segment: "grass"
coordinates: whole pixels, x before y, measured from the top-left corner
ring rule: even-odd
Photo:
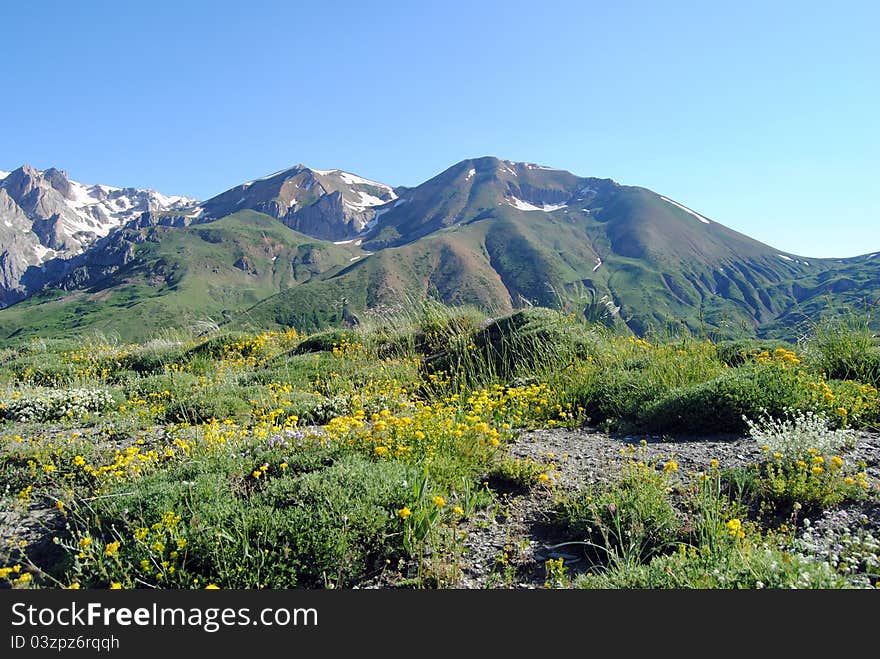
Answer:
[[[673,461],[653,464],[636,454],[610,482],[586,484],[579,494],[558,493],[556,525],[571,546],[581,547],[594,568],[580,575],[554,558],[546,564],[548,587],[713,587],[854,586],[871,584],[873,535],[847,534],[848,558],[833,565],[807,550],[797,511],[836,511],[852,505],[877,506],[876,485],[846,457],[853,429],[878,430],[880,405],[866,325],[842,325],[834,319],[799,346],[762,341],[715,344],[684,332],[647,340],[571,315],[533,307],[498,319],[430,302],[400,310],[376,310],[354,328],[307,335],[292,329],[195,335],[181,330],[135,345],[98,335],[65,341],[40,339],[4,350],[0,376],[0,500],[8,517],[23,520],[24,533],[5,526],[0,577],[14,587],[204,588],[350,587],[365,583],[430,587],[456,586],[462,570],[464,532],[470,520],[495,508],[504,495],[553,492],[553,464],[511,458],[505,447],[524,429],[598,426],[606,430],[696,434],[749,433],[767,450],[761,463],[728,472],[709,464],[701,474],[685,477]],[[816,531],[809,547],[828,544]]]

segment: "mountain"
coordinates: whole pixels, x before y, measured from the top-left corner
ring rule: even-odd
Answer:
[[[26,296],[29,291],[38,289],[44,282],[39,272],[43,264],[54,259],[66,259],[81,253],[110,232],[146,212],[171,211],[192,205],[195,200],[178,196],[167,196],[153,190],[82,184],[68,178],[66,172],[53,168],[41,170],[25,165],[11,172],[0,172],[0,306],[5,306]]]
[[[313,170],[301,164],[236,186],[202,203],[186,208],[176,208],[177,212],[161,210],[152,213],[151,222],[176,226],[209,222],[242,210],[253,210],[273,217],[292,229],[329,241],[342,241],[356,236],[373,224],[376,217],[376,208],[396,199],[397,195],[391,187],[341,170]]]
[[[191,326],[204,321],[219,323],[277,292],[305,283],[322,273],[329,273],[351,261],[347,249],[295,232],[269,216],[251,211],[240,211],[215,222],[178,228],[160,225],[123,227],[102,239],[90,250],[70,260],[53,286],[0,312],[0,336],[11,338],[39,335],[63,336],[97,330],[115,334],[127,340],[141,340],[170,327]]]
[[[130,324],[130,316],[163,314],[173,322],[203,315],[240,327],[294,325],[307,330],[352,319],[370,309],[393,307],[430,296],[452,304],[474,304],[495,315],[529,304],[565,308],[643,333],[673,324],[723,335],[759,334],[792,336],[797,322],[812,319],[831,301],[853,304],[880,299],[880,258],[812,259],[778,250],[730,229],[675,200],[646,189],[533,164],[484,157],[462,161],[420,185],[394,188],[339,170],[315,170],[301,165],[240,185],[208,200],[143,212],[72,258],[50,259],[41,266],[44,290],[0,313],[0,336],[21,337],[41,332],[38,319],[52,318],[51,331],[61,335],[85,326],[124,327],[124,336],[146,336],[150,323]],[[254,252],[267,236],[286,248]],[[128,314],[124,321],[107,299],[118,301]],[[214,264],[209,268],[197,267],[204,258]],[[267,265],[268,252],[277,259]]]
[[[695,330],[712,328],[730,333],[759,331],[781,317],[812,311],[846,267],[862,273],[862,283],[849,288],[853,302],[859,294],[880,296],[876,261],[809,259],[775,249],[708,219],[681,203],[643,188],[621,185],[608,179],[578,177],[564,170],[488,157],[462,161],[416,188],[395,188],[400,198],[377,209],[378,221],[361,239],[361,247],[372,252],[330,279],[280,293],[250,309],[248,319],[271,324],[306,323],[313,314],[307,311],[314,300],[345,295],[353,308],[363,309],[431,295],[452,303],[468,302],[500,314],[525,305],[596,309],[596,304],[638,333],[680,322]],[[807,308],[801,305],[808,297],[813,301]]]

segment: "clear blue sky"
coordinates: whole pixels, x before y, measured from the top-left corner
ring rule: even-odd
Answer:
[[[112,2],[36,2],[3,2],[0,25],[3,99],[0,103],[0,169],[58,166],[82,182],[157,188],[163,192],[206,198],[236,184],[300,162],[319,168],[341,168],[394,185],[415,185],[464,158],[485,155],[535,162],[651,188],[731,227],[784,250],[809,256],[850,256],[880,249],[880,2],[755,2],[497,1],[343,2],[186,1]]]

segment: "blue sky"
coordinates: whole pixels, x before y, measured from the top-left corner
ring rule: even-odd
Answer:
[[[726,225],[786,251],[811,256],[848,256],[880,250],[880,39],[880,2],[553,2],[433,2],[251,1],[43,2],[4,3],[0,40],[3,98],[0,104],[0,169],[58,166],[81,182],[146,187],[205,199],[234,185],[301,162],[317,168],[341,168],[394,185],[415,185],[464,158],[485,155],[530,161],[646,187],[677,200]]]

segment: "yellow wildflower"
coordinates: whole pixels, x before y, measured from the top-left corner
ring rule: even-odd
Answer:
[[[738,538],[744,537],[744,532],[742,529],[742,525],[741,520],[737,518],[733,518],[726,523],[729,535]]]
[[[24,572],[19,577],[14,580],[14,583],[18,585],[25,585],[31,582],[33,578],[32,574],[28,572]]]

